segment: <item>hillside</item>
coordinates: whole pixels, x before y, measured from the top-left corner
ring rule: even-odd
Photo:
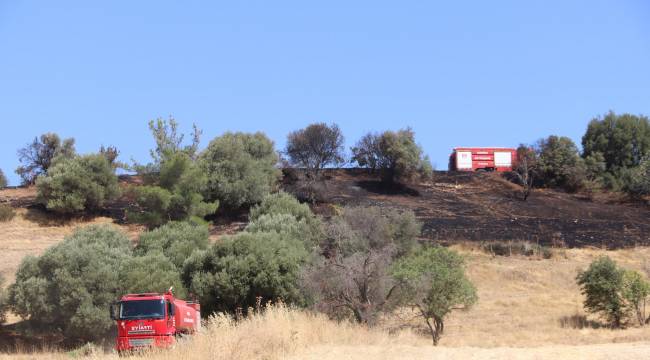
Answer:
[[[522,201],[518,193],[519,187],[509,182],[498,173],[458,173],[436,172],[431,182],[406,186],[387,188],[362,169],[329,171],[326,175],[327,179],[319,186],[321,199],[339,205],[375,205],[413,210],[424,225],[423,236],[430,241],[448,243],[460,241],[479,241],[502,240],[527,241],[560,247],[576,247],[591,246],[611,248],[650,244],[650,206],[612,200],[602,197],[592,201],[582,196],[546,189],[536,189],[527,201]],[[285,189],[299,193],[300,183],[287,176],[285,180]]]
[[[303,342],[286,347],[313,330],[305,329],[287,333],[288,339],[283,338],[287,328],[267,328],[245,336],[246,329],[233,328],[233,342],[214,344],[198,341],[190,351],[200,358],[214,358],[215,353],[231,353],[243,359],[261,355],[258,348],[237,348],[237,343],[254,337],[271,348],[264,358],[339,358],[344,354],[356,359],[371,354],[373,358],[393,358],[403,355],[413,358],[427,358],[437,355],[447,358],[498,358],[509,357],[530,358],[555,358],[559,354],[582,358],[605,358],[625,354],[630,358],[643,358],[650,344],[650,327],[632,327],[622,330],[605,329],[594,317],[586,315],[581,307],[583,299],[575,282],[575,275],[599,255],[607,254],[626,267],[648,273],[650,252],[650,207],[604,198],[593,200],[552,190],[536,190],[525,203],[517,197],[517,188],[496,174],[450,174],[439,171],[431,182],[401,187],[386,188],[362,170],[328,170],[325,182],[316,185],[319,201],[313,209],[326,217],[345,205],[373,205],[413,210],[424,224],[423,240],[450,245],[467,257],[467,274],[477,287],[480,302],[470,311],[453,313],[449,319],[439,348],[431,348],[427,338],[417,331],[397,338],[386,334],[400,328],[407,313],[384,318],[378,334],[350,336],[351,341],[327,333],[309,343]],[[23,256],[40,254],[48,247],[59,242],[76,227],[94,223],[114,223],[135,240],[142,227],[125,224],[123,214],[129,199],[119,199],[106,213],[66,219],[52,217],[34,204],[34,188],[0,190],[0,202],[8,202],[17,208],[17,216],[9,222],[0,223],[1,244],[0,271],[6,278],[5,286],[11,280]],[[516,256],[494,256],[481,249],[481,242],[490,240],[538,242],[553,246],[551,258]],[[237,231],[245,224],[245,216],[238,214],[221,214],[211,229],[213,242],[222,234]],[[284,178],[283,189],[303,197],[304,183],[289,172]],[[21,339],[6,338],[0,345],[0,351],[12,351],[17,346],[32,346]],[[321,324],[324,329],[334,327],[331,333],[350,331],[329,323]],[[41,358],[60,358],[55,354],[43,354]],[[123,182],[138,183],[133,178],[122,178]],[[20,320],[11,316],[10,324]],[[354,333],[366,331],[356,327]],[[283,325],[264,323],[269,326],[289,326]],[[297,317],[307,316],[300,312]]]

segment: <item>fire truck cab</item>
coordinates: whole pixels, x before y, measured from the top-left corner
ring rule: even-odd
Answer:
[[[178,335],[195,333],[200,327],[200,305],[195,302],[188,302],[175,298],[170,290],[163,294],[155,293],[129,294],[124,296],[110,308],[111,318],[117,322],[117,332],[116,349],[119,353],[153,347],[164,348],[172,346],[175,342]]]

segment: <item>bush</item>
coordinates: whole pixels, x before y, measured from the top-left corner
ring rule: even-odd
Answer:
[[[261,202],[263,197],[275,189],[282,172],[276,166],[278,158],[272,141],[262,133],[249,134],[243,133],[227,133],[210,141],[207,149],[200,154],[200,160],[203,171],[208,175],[208,183],[206,191],[206,197],[211,200],[218,200],[226,208],[234,209],[252,205]]]
[[[391,182],[411,179],[417,175],[424,177],[431,177],[432,166],[427,157],[423,157],[422,148],[416,144],[414,137],[414,132],[409,128],[395,132],[391,131],[386,131],[381,134],[366,134],[352,149],[353,156],[352,160],[356,162],[361,167],[365,167],[374,170],[380,170],[383,180],[387,182]]]
[[[322,222],[313,214],[308,205],[299,203],[296,198],[289,194],[281,191],[264,197],[261,203],[251,209],[250,214],[250,223],[247,229],[252,232],[273,230],[278,232],[283,231],[298,235],[308,247],[318,244],[323,236],[323,231]],[[289,217],[294,218],[293,222]]]
[[[29,256],[24,258],[16,274],[16,282],[10,288],[9,302],[11,310],[15,313],[55,332],[61,331],[66,338],[88,341],[101,338],[110,330],[113,323],[107,315],[107,310],[110,304],[118,298],[119,290],[125,285],[120,282],[119,268],[131,255],[131,248],[128,238],[118,230],[110,226],[90,226],[76,231],[59,244],[50,248],[40,257]]]
[[[624,190],[633,197],[638,198],[650,194],[650,155],[644,159],[638,167],[630,171],[629,170],[629,175],[625,177],[624,186]]]
[[[287,138],[287,142],[285,152],[289,157],[290,162],[294,166],[302,167],[317,173],[323,168],[329,165],[337,166],[345,161],[344,156],[344,137],[338,125],[334,124],[329,126],[324,123],[316,123],[310,125],[305,128],[290,133]]]
[[[482,249],[496,256],[507,256],[520,255],[529,257],[534,256],[545,259],[549,259],[553,257],[553,253],[551,249],[542,245],[525,242],[498,242],[489,242],[482,244]]]
[[[8,184],[7,179],[3,171],[0,168],[0,189],[5,188],[7,185]]]
[[[577,148],[573,141],[567,137],[560,137],[552,135],[545,139],[541,139],[538,143],[537,149],[538,153],[538,172],[540,179],[546,186],[555,187],[561,187],[569,191],[573,192],[582,188],[587,177],[587,173],[584,162],[580,156]]]
[[[21,177],[23,184],[34,184],[38,176],[46,174],[54,162],[54,158],[71,158],[75,156],[74,139],[69,138],[62,141],[58,135],[54,133],[47,133],[40,136],[40,138],[34,138],[33,142],[18,150],[19,161],[23,164],[16,169],[16,173]]]
[[[252,233],[244,232],[234,236],[225,237],[222,241],[211,246],[208,250],[193,255],[184,263],[183,280],[191,293],[196,294],[200,299],[204,313],[209,314],[221,311],[234,312],[241,308],[244,312],[258,303],[258,298],[261,303],[281,301],[288,304],[297,304],[303,300],[297,284],[301,267],[305,263],[307,254],[301,242],[272,232],[264,232]]]
[[[322,249],[311,264],[307,266],[302,279],[302,287],[313,303],[315,308],[335,318],[352,318],[358,322],[373,325],[382,313],[392,310],[395,304],[393,290],[396,285],[389,274],[389,268],[395,259],[412,251],[416,244],[416,238],[420,233],[420,225],[411,212],[402,213],[395,211],[389,211],[382,213],[381,209],[375,207],[365,208],[345,208],[341,215],[334,217],[326,226],[327,241],[322,243]]]
[[[140,208],[139,212],[128,214],[134,221],[143,223],[151,227],[159,226],[170,220],[185,220],[193,218],[202,218],[215,212],[219,206],[218,202],[205,202],[201,193],[207,185],[207,177],[185,152],[179,152],[166,156],[160,165],[160,171],[157,177],[157,185],[140,186],[133,189],[135,196],[135,202]]]
[[[625,316],[625,306],[621,291],[623,282],[624,270],[620,269],[613,260],[606,256],[601,256],[590,264],[588,269],[579,273],[576,279],[578,284],[581,288],[581,292],[585,296],[584,307],[590,312],[602,315],[612,327],[621,327]]]
[[[14,218],[15,214],[15,210],[10,205],[6,204],[0,204],[0,222],[6,222],[10,221]]]
[[[173,285],[175,297],[176,296],[182,299],[186,298],[187,293],[181,280],[179,270],[169,258],[160,251],[153,251],[142,256],[132,257],[123,261],[119,269],[119,274],[120,294],[152,292],[163,293]]]
[[[400,260],[392,267],[392,274],[399,284],[401,292],[401,302],[417,309],[418,314],[424,319],[432,336],[433,344],[436,346],[444,329],[444,319],[452,310],[460,307],[466,309],[472,306],[478,299],[475,287],[466,276],[464,270],[464,259],[454,251],[439,247],[425,249]]]
[[[115,198],[119,193],[118,180],[113,168],[105,157],[97,154],[58,160],[48,171],[47,175],[38,179],[37,184],[38,193],[37,198],[48,210],[68,214],[100,209],[106,202]]]
[[[623,299],[626,301],[628,311],[633,313],[639,325],[644,326],[647,320],[646,316],[645,309],[646,300],[650,294],[650,285],[638,272],[629,270],[624,272],[621,291]]]
[[[190,222],[170,222],[154,230],[145,232],[140,235],[138,244],[134,251],[136,255],[143,256],[149,253],[163,253],[169,260],[167,261],[174,265],[180,270],[185,260],[190,257],[193,252],[206,249],[209,243],[209,232],[207,226]]]

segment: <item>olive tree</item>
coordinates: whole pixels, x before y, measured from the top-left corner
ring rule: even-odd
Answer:
[[[55,158],[59,157],[64,158],[72,158],[75,154],[74,139],[70,138],[62,140],[56,133],[45,133],[39,137],[35,137],[33,142],[18,150],[18,157],[21,164],[15,171],[21,177],[23,184],[34,184],[38,176],[46,174],[53,163]]]
[[[552,135],[539,141],[537,145],[538,159],[537,168],[540,180],[547,186],[556,187],[561,187],[569,191],[576,191],[583,187],[586,176],[586,170],[583,160],[579,154],[578,148],[570,138]]]
[[[626,303],[628,311],[633,314],[634,317],[641,326],[645,325],[647,321],[646,312],[646,301],[650,293],[650,285],[637,271],[625,270],[623,277],[621,293]]]
[[[585,296],[584,305],[585,309],[590,312],[599,314],[604,317],[611,326],[617,328],[622,326],[625,316],[625,303],[621,291],[624,274],[624,270],[619,268],[615,262],[610,258],[606,256],[601,256],[592,262],[588,268],[577,275],[577,282],[581,289],[582,294]]]
[[[344,137],[338,125],[334,124],[328,125],[324,123],[314,123],[305,128],[290,133],[287,137],[287,141],[285,152],[289,157],[290,163],[294,166],[305,168],[317,175],[321,169],[329,165],[336,166],[344,162]]]
[[[392,267],[391,272],[399,285],[400,289],[401,302],[414,308],[426,323],[432,337],[433,345],[437,345],[440,338],[444,331],[444,321],[446,316],[454,310],[461,309],[465,310],[472,306],[478,299],[475,287],[465,275],[464,260],[457,252],[441,247],[430,247],[401,259]]]
[[[169,221],[193,219],[200,219],[215,212],[219,205],[218,201],[211,202],[205,201],[202,194],[207,186],[207,177],[196,163],[183,151],[165,156],[160,165],[160,171],[150,185],[139,186],[132,188],[133,197],[138,209],[129,213],[129,217],[132,221],[143,223],[151,227],[159,226]]]
[[[304,270],[301,285],[316,309],[322,311],[335,318],[344,318],[349,317],[360,323],[374,325],[381,314],[391,310],[396,304],[395,290],[397,285],[389,273],[390,266],[396,259],[413,250],[421,227],[411,212],[389,211],[384,213],[378,208],[345,208],[342,214],[333,218],[326,226],[326,241],[321,242],[321,249],[310,264]]]
[[[101,338],[110,330],[113,323],[107,315],[108,306],[117,299],[120,289],[125,285],[120,282],[120,274],[118,270],[131,256],[131,249],[129,241],[125,234],[113,227],[104,225],[83,228],[66,237],[64,241],[48,249],[39,257],[28,256],[24,258],[16,274],[16,281],[9,289],[9,302],[11,311],[54,332],[61,332],[66,338],[90,341]]]
[[[421,148],[415,141],[415,133],[409,128],[395,132],[391,131],[386,131],[380,134],[368,134],[361,139],[352,150],[353,155],[352,160],[356,162],[359,166],[381,171],[382,179],[387,182],[392,182],[412,179],[417,175],[426,178],[430,177],[432,172],[432,167],[428,157],[425,157]]]
[[[115,170],[104,156],[97,154],[58,159],[55,164],[49,169],[46,175],[38,178],[36,183],[37,187],[37,200],[48,209],[58,213],[69,214],[97,210],[119,195],[118,181]]]
[[[207,199],[214,201],[218,200],[222,206],[232,209],[253,205],[260,202],[264,196],[276,188],[281,172],[276,166],[278,159],[273,143],[267,136],[260,132],[253,134],[239,133],[227,133],[212,140],[208,146],[199,156],[202,171],[207,175],[207,186],[205,192]]]
[[[582,139],[583,153],[584,158],[597,154],[603,157],[607,171],[614,173],[623,168],[629,168],[638,166],[643,158],[650,153],[650,120],[645,116],[639,116],[628,114],[616,114],[611,111],[603,117],[594,118],[589,124],[586,132]]]
[[[170,222],[156,229],[142,233],[139,238],[138,243],[134,251],[136,255],[141,256],[151,253],[161,253],[168,258],[168,262],[176,266],[179,270],[182,269],[183,263],[193,252],[206,249],[209,243],[209,232],[206,225],[185,221],[187,222]]]
[[[198,296],[205,314],[223,311],[228,312],[245,311],[259,303],[281,301],[288,304],[298,304],[302,302],[302,295],[298,286],[298,281],[301,267],[307,259],[307,252],[300,241],[275,232],[243,232],[233,236],[227,236],[204,251],[195,253],[185,262],[183,270],[183,280],[190,292]]]

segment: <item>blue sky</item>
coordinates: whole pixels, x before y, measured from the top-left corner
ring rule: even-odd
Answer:
[[[79,153],[96,151],[101,144],[118,146],[123,160],[147,161],[152,142],[147,130],[147,120],[172,115],[188,130],[195,121],[204,132],[202,145],[227,130],[264,131],[282,148],[288,132],[314,122],[338,122],[351,146],[366,131],[413,127],[419,142],[441,170],[446,168],[448,154],[454,146],[513,146],[552,134],[566,135],[579,142],[589,120],[610,110],[650,115],[650,3],[642,1],[397,1],[183,1],[0,1],[0,167],[16,185],[17,150],[39,134],[49,131],[76,138]]]

